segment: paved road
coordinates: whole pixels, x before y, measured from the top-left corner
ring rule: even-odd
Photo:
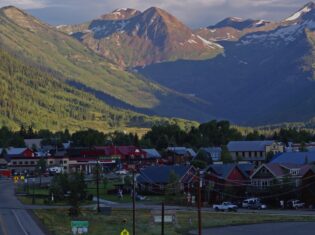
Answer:
[[[11,180],[4,179],[0,179],[0,235],[45,235],[42,231],[34,221],[22,204],[17,200],[14,194],[14,186]]]
[[[226,227],[210,229],[203,230],[203,235],[212,235],[214,234],[227,235],[269,235],[315,235],[315,223],[300,222],[302,223],[279,223],[261,224],[241,226]],[[195,231],[191,233],[192,235],[199,234]]]

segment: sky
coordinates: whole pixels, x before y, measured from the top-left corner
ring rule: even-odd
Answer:
[[[152,6],[159,7],[169,12],[186,24],[193,28],[197,28],[212,25],[225,18],[231,16],[245,18],[272,20],[280,20],[286,18],[299,9],[310,0],[300,0],[0,0],[0,7],[11,5],[18,7],[25,10],[31,14],[48,23],[54,25],[82,23],[96,18],[99,16],[112,11],[118,8],[134,8],[142,11]]]

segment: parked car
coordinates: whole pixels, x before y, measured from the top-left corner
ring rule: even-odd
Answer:
[[[124,170],[118,170],[114,172],[118,175],[125,175],[129,172],[127,170],[123,169]]]
[[[268,208],[267,207],[266,205],[261,203],[260,201],[255,201],[257,202],[250,201],[248,204],[247,208],[252,209],[256,209],[260,210]]]
[[[48,168],[48,173],[49,171],[50,175],[59,174],[63,173],[63,169],[64,171],[63,167],[59,167],[55,166],[57,167],[52,167]]]
[[[287,207],[293,209],[299,209],[304,207],[305,205],[305,203],[300,201],[301,200],[289,200],[287,203]]]
[[[258,198],[249,198],[245,200],[242,202],[242,208],[249,208],[250,203],[251,204],[260,203],[260,199]]]
[[[219,204],[214,204],[213,207],[214,210],[217,211],[234,211],[236,212],[238,207],[236,206],[238,205],[233,204],[230,202],[223,202],[222,204],[218,205]]]

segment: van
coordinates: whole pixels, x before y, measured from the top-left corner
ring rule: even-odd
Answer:
[[[258,198],[251,198],[244,200],[242,203],[242,208],[249,208],[251,204],[253,204],[260,203],[260,199]]]

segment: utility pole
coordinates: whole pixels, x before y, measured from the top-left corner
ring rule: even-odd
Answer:
[[[198,182],[199,180],[198,185],[198,204],[197,202],[198,208],[198,235],[202,235],[202,226],[201,209],[201,191],[202,183],[200,175],[200,171],[198,169]]]
[[[33,178],[33,183],[32,187],[33,185],[33,189],[32,192],[33,190],[32,197],[32,204],[35,204],[35,178]]]
[[[162,211],[161,216],[162,214],[161,221],[161,235],[164,235],[164,214],[165,210],[164,206],[164,202],[162,202]]]
[[[133,169],[133,175],[132,173],[133,181],[133,235],[136,235],[135,228],[135,214],[136,210],[135,205],[136,196],[135,191],[136,187],[135,186],[135,169]]]
[[[100,208],[99,193],[99,159],[97,160],[96,171],[96,179],[97,195],[97,211],[98,213],[100,212]]]

